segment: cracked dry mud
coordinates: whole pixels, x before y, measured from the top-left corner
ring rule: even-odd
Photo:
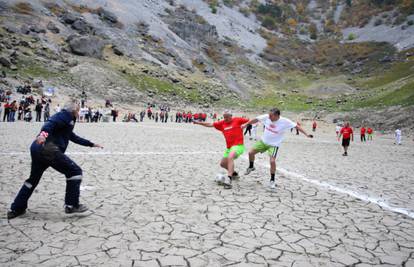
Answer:
[[[83,189],[80,200],[92,209],[83,215],[65,215],[62,208],[65,184],[63,175],[51,170],[47,170],[29,203],[28,213],[8,222],[3,215],[0,226],[0,266],[25,266],[29,265],[58,266],[98,265],[107,266],[328,266],[414,266],[414,220],[407,216],[383,209],[377,205],[343,194],[325,189],[297,178],[277,174],[278,189],[270,192],[266,187],[268,180],[268,168],[259,165],[249,176],[242,175],[239,181],[235,182],[232,190],[226,190],[214,183],[214,177],[220,170],[218,165],[224,146],[224,140],[219,132],[191,125],[157,124],[150,122],[142,124],[78,124],[75,129],[78,134],[105,146],[103,151],[70,144],[68,153],[84,170]],[[352,143],[349,157],[343,158],[338,144],[332,136],[320,134],[311,140],[289,134],[279,153],[278,166],[303,175],[363,194],[380,197],[398,207],[414,210],[412,173],[413,143],[396,148],[389,139],[374,140],[372,144]],[[0,208],[4,214],[22,183],[29,173],[30,159],[28,148],[41,124],[1,124]],[[236,162],[237,170],[242,174],[248,163],[244,156]],[[257,161],[267,164],[267,158],[261,154]],[[251,146],[251,141],[247,141],[247,147]]]

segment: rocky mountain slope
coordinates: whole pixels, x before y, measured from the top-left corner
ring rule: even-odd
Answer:
[[[50,1],[46,0],[2,0],[0,4],[0,67],[6,77],[1,80],[0,88],[7,89],[25,81],[43,80],[46,86],[56,86],[60,95],[71,96],[78,95],[81,90],[85,90],[96,99],[110,99],[115,102],[132,104],[155,103],[169,103],[175,106],[193,105],[206,108],[229,106],[242,109],[266,108],[274,105],[294,111],[308,111],[312,114],[353,111],[363,109],[375,110],[398,106],[411,112],[414,104],[414,38],[414,2],[405,0],[347,0],[343,1],[307,0],[278,1],[236,0],[122,0],[118,1],[100,0],[87,1],[77,0]],[[405,121],[407,127],[412,127],[412,121]]]

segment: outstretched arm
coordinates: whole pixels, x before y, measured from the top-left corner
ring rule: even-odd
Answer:
[[[254,124],[258,122],[258,120],[259,119],[255,118],[248,121],[248,122],[243,125],[242,126],[241,128],[243,129],[247,127],[247,125],[249,125],[250,123],[250,125]]]
[[[200,126],[209,127],[214,127],[213,123],[203,122],[201,122],[193,121],[193,124],[202,125]]]
[[[306,137],[311,138],[313,138],[313,135],[308,135],[304,129],[299,125],[296,126],[296,127],[299,131],[299,132],[303,133]]]
[[[71,141],[77,144],[84,146],[94,147],[103,148],[101,145],[97,144],[95,144],[91,142],[90,141],[78,136],[74,133],[72,131],[70,138]]]

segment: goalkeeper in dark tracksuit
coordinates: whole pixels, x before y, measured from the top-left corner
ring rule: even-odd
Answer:
[[[79,105],[74,102],[69,102],[62,110],[51,117],[43,126],[40,133],[30,147],[31,157],[32,160],[30,177],[26,180],[18,193],[7,214],[8,220],[24,214],[27,208],[27,202],[38,184],[45,170],[50,167],[65,175],[66,179],[65,213],[79,213],[88,210],[86,206],[79,203],[80,187],[82,176],[82,169],[74,162],[69,157],[64,154],[70,141],[83,146],[96,147],[102,148],[102,146],[93,143],[76,135],[73,131],[76,119],[79,112]]]

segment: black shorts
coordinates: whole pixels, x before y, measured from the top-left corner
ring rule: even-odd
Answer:
[[[350,139],[349,138],[347,139],[343,138],[342,142],[342,146],[346,147],[350,145]]]

